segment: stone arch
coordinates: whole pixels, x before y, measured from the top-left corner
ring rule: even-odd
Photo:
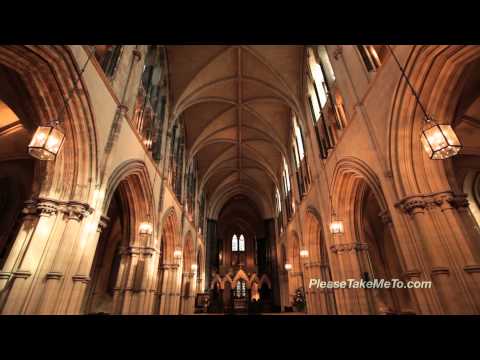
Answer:
[[[96,135],[89,95],[81,78],[76,89],[72,94],[63,116],[63,120],[59,126],[65,134],[65,142],[55,161],[36,161],[34,178],[43,180],[34,184],[32,196],[38,198],[47,198],[65,201],[77,201],[87,203],[92,199],[94,182],[98,172]],[[29,116],[32,122],[29,131],[33,132],[38,125],[47,125],[61,114],[66,99],[79,75],[80,67],[84,64],[77,64],[68,46],[15,46],[0,46],[0,64],[15,73],[21,81],[25,83],[28,93],[30,109],[18,112],[20,116]]]
[[[152,225],[152,231],[155,218],[152,209],[152,190],[147,171],[143,162],[131,160],[121,164],[113,171],[107,183],[106,195],[102,206],[103,220],[106,224],[96,246],[90,273],[91,280],[87,292],[84,310],[89,313],[93,312],[112,313],[128,313],[130,309],[124,307],[126,298],[134,295],[127,294],[122,290],[132,288],[136,291],[141,288],[145,269],[148,265],[144,258],[140,256],[145,248],[153,246],[152,234],[141,234],[139,230],[141,222],[149,221]],[[132,274],[136,275],[131,283]]]
[[[105,197],[102,208],[103,213],[107,214],[113,196],[116,191],[119,191],[126,210],[124,214],[125,218],[124,221],[129,224],[130,229],[129,238],[129,244],[133,245],[154,246],[152,237],[141,237],[138,231],[141,222],[147,221],[151,223],[153,227],[156,218],[154,209],[153,194],[152,186],[148,172],[143,162],[136,160],[129,160],[119,165],[112,173],[107,183]]]
[[[344,226],[343,239],[340,244],[332,244],[330,249],[335,253],[347,250],[351,250],[358,262],[354,272],[371,280],[375,278],[393,279],[400,278],[404,272],[404,261],[399,248],[398,239],[392,226],[389,212],[378,177],[363,161],[355,158],[344,158],[337,163],[332,184],[333,204],[336,211],[337,218],[343,220]],[[411,308],[408,291],[397,289],[375,289],[366,292],[370,305],[369,312],[378,314],[397,313],[402,312],[401,308]]]
[[[174,263],[174,252],[176,247],[179,247],[180,241],[178,234],[179,228],[177,216],[174,207],[170,207],[165,213],[162,220],[161,225],[161,257],[164,263]]]
[[[389,124],[389,159],[394,179],[395,188],[399,199],[414,194],[430,193],[450,190],[446,166],[452,160],[440,161],[429,160],[420,144],[420,138],[423,121],[423,115],[403,78],[398,83],[393,102],[391,117]],[[433,115],[439,123],[449,124],[453,121],[459,94],[455,85],[462,81],[462,73],[466,66],[480,57],[480,49],[476,46],[465,46],[414,46],[408,56],[405,67],[407,75],[427,110]]]

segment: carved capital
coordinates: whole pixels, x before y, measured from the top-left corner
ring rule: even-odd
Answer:
[[[61,207],[61,211],[67,215],[68,219],[79,221],[80,221],[84,220],[82,219],[87,216],[93,212],[93,209],[87,204],[73,201],[68,203]]]
[[[38,215],[48,217],[57,213],[59,209],[60,205],[59,202],[52,200],[43,199],[39,199],[39,200],[36,205],[36,210]]]
[[[415,214],[427,210],[431,210],[438,207],[442,210],[447,210],[447,209],[464,207],[468,206],[468,201],[466,198],[466,194],[454,194],[451,190],[425,194],[420,194],[409,196],[403,199],[396,204],[397,207],[410,214]]]
[[[412,197],[404,198],[397,204],[400,209],[409,214],[413,214],[424,211],[426,207],[426,203],[424,199],[420,196],[414,196]]]

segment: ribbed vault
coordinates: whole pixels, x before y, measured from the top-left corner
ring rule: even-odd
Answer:
[[[173,106],[172,123],[182,121],[185,127],[186,144],[189,164],[194,158],[198,164],[200,186],[209,200],[209,216],[218,218],[220,211],[232,197],[242,195],[249,199],[263,218],[271,217],[273,212],[272,195],[275,187],[280,187],[282,156],[288,160],[292,113],[299,114],[304,46],[194,46],[166,46],[170,72],[171,102]]]

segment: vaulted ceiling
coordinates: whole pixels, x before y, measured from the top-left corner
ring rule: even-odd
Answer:
[[[200,183],[209,199],[213,216],[217,216],[224,204],[237,195],[245,196],[255,203],[264,218],[272,215],[272,196],[275,186],[280,187],[282,156],[289,153],[290,145],[292,111],[299,113],[302,84],[304,46],[245,46],[194,45],[190,46],[167,46],[170,92],[174,118],[185,124],[187,153],[190,162],[194,157],[198,164]]]

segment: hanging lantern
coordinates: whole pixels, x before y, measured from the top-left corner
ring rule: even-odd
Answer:
[[[153,232],[153,227],[151,223],[149,222],[142,222],[139,227],[139,233],[143,235],[151,235]]]
[[[309,256],[309,253],[307,249],[304,249],[300,250],[300,257],[301,257],[305,258]]]
[[[456,134],[450,125],[437,124],[434,120],[427,118],[427,121],[422,130],[421,142],[430,159],[437,160],[442,160],[456,155],[461,150],[462,146]]]
[[[285,265],[285,269],[286,271],[290,271],[292,269],[292,265],[290,263],[286,263]]]
[[[39,126],[36,131],[31,141],[28,146],[28,151],[30,155],[38,159],[43,160],[54,160],[64,141],[64,135],[59,129],[52,126]]]
[[[344,233],[344,230],[343,221],[339,220],[333,220],[330,224],[330,232],[333,234],[340,234]]]

